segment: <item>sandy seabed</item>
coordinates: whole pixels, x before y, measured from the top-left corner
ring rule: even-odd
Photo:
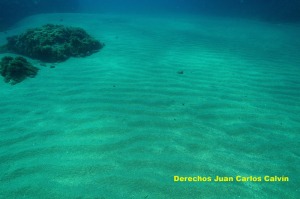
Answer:
[[[55,64],[56,68],[42,67],[37,60],[30,60],[41,69],[36,77],[13,86],[0,81],[0,198],[99,198],[104,199],[121,198],[293,198],[299,196],[299,169],[300,162],[299,143],[300,121],[300,24],[274,24],[230,18],[216,18],[201,16],[163,16],[72,14],[46,14],[30,17],[20,22],[5,33],[0,33],[0,42],[4,44],[6,36],[18,34],[30,28],[52,23],[82,27],[93,36],[107,45],[99,52],[84,58],[72,58],[64,62]],[[189,177],[233,177],[288,176],[289,182],[200,182],[174,182],[174,176]]]

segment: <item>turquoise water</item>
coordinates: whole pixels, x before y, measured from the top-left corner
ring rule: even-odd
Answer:
[[[72,58],[65,62],[56,64],[54,68],[40,66],[39,61],[31,60],[40,70],[37,76],[14,86],[0,82],[1,97],[0,102],[0,133],[0,198],[189,198],[297,198],[299,194],[299,181],[300,83],[299,24],[274,24],[230,18],[216,18],[185,16],[158,16],[154,17],[103,15],[65,14],[31,16],[15,26],[5,34],[1,34],[0,40],[3,44],[7,34],[18,34],[31,27],[39,26],[45,23],[57,23],[81,27],[106,44],[104,50],[85,58]],[[174,176],[189,177],[212,177],[212,182],[174,182]],[[262,182],[236,182],[236,176],[261,177]],[[265,182],[264,176],[288,177],[288,182]],[[234,182],[213,182],[216,176],[233,177]]]

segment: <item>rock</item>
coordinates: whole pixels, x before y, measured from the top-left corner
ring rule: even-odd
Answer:
[[[27,78],[28,77],[32,78],[36,76],[37,74],[39,69],[35,67],[24,58],[19,56],[19,57],[14,58],[10,56],[7,56],[3,57],[0,63],[0,74],[4,77],[4,81],[13,85],[21,82]]]
[[[25,33],[7,38],[7,44],[6,46],[7,50],[33,58],[45,62],[61,62],[66,60],[70,57],[84,57],[96,52],[101,49],[105,45],[98,41],[87,34],[85,30],[81,28],[71,27],[60,25],[47,24],[39,28],[31,29],[27,30]]]

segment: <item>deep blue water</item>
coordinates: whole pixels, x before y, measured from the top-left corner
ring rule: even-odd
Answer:
[[[156,14],[169,13],[184,14],[188,13],[195,14],[236,17],[251,18],[275,22],[296,22],[300,21],[300,1],[296,0],[267,0],[263,1],[259,0],[66,0],[62,1],[58,0],[42,0],[38,1],[34,0],[22,1],[14,1],[0,0],[0,29],[4,29],[27,16],[39,13],[68,12],[98,12],[105,13],[109,12],[118,13],[135,13]]]
[[[158,13],[168,12],[185,13],[202,14],[206,14],[226,16],[244,17],[257,18],[274,21],[296,21],[300,20],[300,1],[292,0],[268,0],[264,1],[258,0],[153,0],[83,0],[79,0],[80,10],[89,11],[112,12],[126,12],[153,13],[160,12]]]

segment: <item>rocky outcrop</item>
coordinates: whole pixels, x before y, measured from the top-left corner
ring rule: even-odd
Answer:
[[[39,28],[31,29],[22,34],[15,36],[9,37],[7,38],[8,42],[6,46],[7,50],[19,54],[27,56],[31,58],[40,60],[46,62],[59,62],[67,60],[70,57],[84,57],[90,55],[95,52],[101,49],[105,45],[88,35],[85,30],[81,28],[71,27],[60,25],[47,24]]]
[[[0,74],[4,77],[4,81],[13,85],[21,82],[27,78],[28,77],[32,78],[36,76],[37,74],[39,69],[30,64],[25,58],[19,56],[14,58],[10,56],[6,56],[4,57],[3,57],[0,63]]]

